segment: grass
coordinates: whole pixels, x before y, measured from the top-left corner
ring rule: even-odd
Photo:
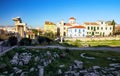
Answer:
[[[88,45],[92,47],[102,47],[100,46],[108,47],[106,46],[115,47],[113,46],[117,47],[120,47],[120,40],[104,40],[94,41],[96,40],[88,41],[82,41],[78,40],[74,41],[67,41],[69,40],[66,41],[62,44],[68,44],[65,46],[69,45],[73,46],[82,47],[85,45]]]
[[[45,49],[29,49],[21,48],[18,48],[14,49],[6,53],[6,54],[1,57],[0,58],[0,64],[4,63],[8,65],[6,66],[8,67],[4,68],[5,70],[1,69],[3,70],[0,70],[0,74],[6,70],[8,71],[8,73],[9,73],[13,72],[13,68],[11,67],[18,67],[22,69],[24,71],[26,71],[30,73],[26,74],[29,76],[34,76],[32,75],[38,76],[38,70],[36,71],[30,72],[29,71],[29,69],[33,67],[36,68],[37,68],[38,65],[42,65],[41,62],[37,62],[36,65],[34,59],[35,56],[39,56],[41,58],[45,58],[46,60],[47,56],[42,56],[48,51],[50,51],[52,54],[52,56],[54,52],[57,52],[59,55],[64,53],[65,55],[65,57],[64,58],[60,58],[60,57],[55,59],[55,61],[50,64],[49,65],[45,67],[45,73],[44,71],[45,76],[56,76],[57,74],[58,68],[59,70],[59,65],[65,64],[64,65],[66,66],[62,68],[60,68],[64,71],[66,71],[67,70],[69,66],[73,64],[74,60],[79,60],[83,61],[84,65],[84,68],[88,68],[94,66],[94,65],[98,65],[102,67],[106,67],[107,66],[111,63],[120,63],[120,53],[111,51],[83,51],[85,50],[81,51],[77,51],[73,50],[71,51],[67,49],[63,50],[57,49],[58,48],[54,49],[49,49],[51,48]],[[29,63],[29,64],[22,66],[18,66],[12,65],[11,66],[10,61],[16,52],[21,53],[26,52],[28,52],[32,53],[32,58]],[[86,53],[86,56],[96,57],[94,58],[96,59],[92,60],[87,59],[80,57],[80,55],[81,53]],[[106,59],[109,57],[111,57],[116,59],[116,61],[108,60]],[[16,74],[14,75],[19,76],[19,74]]]

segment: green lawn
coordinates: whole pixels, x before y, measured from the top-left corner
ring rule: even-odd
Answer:
[[[15,48],[17,49],[14,49],[8,52],[4,55],[1,57],[0,58],[0,64],[4,63],[7,64],[7,67],[3,69],[0,69],[0,75],[4,73],[3,72],[7,70],[9,74],[13,72],[13,67],[17,67],[21,69],[25,72],[28,72],[27,75],[30,76],[38,76],[38,69],[37,66],[40,65],[44,65],[39,61],[40,62],[35,62],[34,59],[35,56],[39,56],[41,58],[48,59],[48,57],[43,55],[48,51],[50,51],[53,57],[53,53],[55,52],[59,54],[60,55],[64,53],[65,55],[65,57],[61,57],[55,58],[55,61],[54,61],[47,66],[46,65],[45,70],[44,72],[45,76],[56,76],[57,74],[58,68],[59,70],[59,65],[65,64],[64,65],[66,66],[62,68],[60,68],[64,71],[68,70],[68,67],[73,64],[74,60],[78,60],[83,61],[84,69],[87,68],[91,67],[95,65],[98,65],[102,67],[109,67],[107,66],[111,63],[120,63],[120,53],[116,52],[108,51],[77,51],[73,50],[71,51],[67,49],[65,50],[61,50],[56,48],[56,49],[29,49],[19,48]],[[20,54],[24,52],[27,52],[32,54],[32,57],[29,63],[29,64],[21,66],[17,66],[13,65],[10,64],[10,61],[16,52],[18,52]],[[95,57],[95,59],[93,60],[86,59],[81,57],[80,54],[82,53],[86,53],[86,55],[91,57]],[[30,72],[29,73],[29,69],[33,67],[37,69],[37,70],[32,72]],[[106,58],[110,57],[115,59],[117,60],[109,60]],[[15,76],[19,76],[21,74],[15,74]]]
[[[120,40],[104,40],[94,41],[96,40],[90,41],[83,41],[77,40],[75,41],[65,41],[64,44],[67,44],[68,46],[68,44],[72,46],[76,46],[81,47],[85,45],[94,46],[92,47],[100,46],[98,47],[103,46],[113,46],[120,47]]]

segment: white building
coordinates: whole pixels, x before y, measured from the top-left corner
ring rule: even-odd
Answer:
[[[62,20],[61,22],[57,24],[57,26],[60,31],[58,32],[60,32],[60,36],[63,37],[67,37],[68,35],[68,28],[75,26],[80,26],[78,25],[80,24],[76,23],[76,19],[73,17],[69,18],[69,19],[68,23],[66,23]]]
[[[102,21],[97,21],[99,22],[86,22],[82,25],[86,27],[86,34],[87,32],[86,36],[107,36],[112,35],[113,30],[113,26],[111,25],[109,25]]]
[[[86,30],[84,26],[73,26],[69,28],[68,27],[67,37],[85,37],[86,35]]]
[[[0,30],[1,29],[8,32],[9,33],[14,33],[15,31],[15,27],[13,26],[0,26]]]

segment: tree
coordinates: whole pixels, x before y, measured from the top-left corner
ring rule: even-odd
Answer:
[[[38,30],[36,29],[32,29],[32,32],[35,33],[36,36],[38,34]]]
[[[26,46],[31,45],[32,41],[30,38],[22,38],[19,43],[21,46],[26,45]]]
[[[50,38],[51,39],[55,39],[56,37],[56,33],[54,33],[50,31],[49,32],[45,32],[44,35],[46,37]]]
[[[115,31],[114,35],[120,35],[120,26],[119,25],[115,27]]]
[[[17,45],[17,41],[18,41],[16,37],[14,36],[12,36],[8,38],[8,44],[11,46]]]
[[[51,44],[49,43],[53,42],[53,40],[49,38],[42,36],[38,36],[37,39],[40,45],[41,44]]]
[[[113,36],[115,33],[115,24],[116,24],[114,20],[112,20],[111,25],[113,25]]]

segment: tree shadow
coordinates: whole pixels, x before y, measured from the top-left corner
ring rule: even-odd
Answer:
[[[120,46],[115,46],[103,45],[98,45],[96,46],[91,46],[94,47],[107,47],[116,48],[120,48]]]

